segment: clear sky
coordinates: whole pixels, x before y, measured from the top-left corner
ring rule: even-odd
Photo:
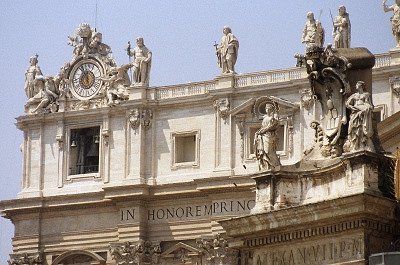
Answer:
[[[45,75],[55,75],[63,64],[71,59],[73,48],[67,45],[67,36],[72,34],[81,22],[87,22],[103,34],[103,42],[111,46],[115,59],[119,65],[129,62],[124,50],[129,39],[133,44],[137,36],[143,36],[147,47],[153,52],[153,58],[150,81],[150,86],[158,86],[213,79],[220,71],[217,66],[213,43],[221,38],[223,25],[229,25],[240,43],[239,56],[236,66],[237,73],[243,73],[291,67],[295,65],[294,53],[303,53],[304,48],[300,41],[301,33],[306,21],[306,13],[313,10],[316,18],[321,20],[326,32],[326,42],[332,43],[332,25],[329,9],[335,17],[340,5],[345,5],[350,15],[352,30],[352,47],[368,47],[372,53],[385,53],[395,46],[389,19],[391,15],[383,13],[381,0],[259,0],[245,1],[219,0],[185,1],[181,0],[157,1],[153,0],[143,1],[130,0],[116,1],[98,0],[96,21],[96,0],[44,0],[38,1],[0,0],[0,61],[1,79],[0,126],[1,130],[0,147],[0,200],[15,199],[20,189],[22,161],[19,147],[22,142],[22,133],[14,126],[15,118],[23,114],[26,97],[23,88],[25,79],[24,74],[29,64],[29,58],[36,53],[39,54],[39,65]],[[0,264],[5,264],[11,249],[11,238],[13,234],[13,227],[10,221],[0,218]],[[392,4],[393,0],[388,0],[388,5]]]

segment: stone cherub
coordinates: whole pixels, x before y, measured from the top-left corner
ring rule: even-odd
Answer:
[[[256,152],[256,157],[258,161],[259,170],[273,170],[277,167],[281,165],[279,156],[277,154],[277,143],[278,139],[276,131],[277,131],[279,124],[279,119],[276,113],[276,109],[275,105],[271,102],[267,102],[265,106],[265,114],[263,118],[261,127],[255,134],[254,140],[254,144]]]
[[[25,80],[24,89],[28,99],[33,97],[34,96],[39,92],[38,88],[35,87],[35,77],[37,76],[41,76],[42,74],[40,67],[38,65],[38,55],[36,54],[36,55],[31,57],[30,60],[30,64],[26,72],[25,73]]]
[[[391,18],[392,29],[392,33],[395,38],[397,47],[400,47],[400,0],[395,0],[395,2],[393,5],[389,6],[386,5],[387,0],[382,1],[383,9],[385,13],[391,11],[393,12],[393,16]]]
[[[217,51],[216,52],[218,60],[218,64],[221,69],[223,74],[230,74],[235,73],[235,64],[237,60],[238,56],[239,42],[237,38],[233,35],[229,26],[225,26],[223,29],[224,36],[222,38],[220,44],[216,47]]]
[[[351,34],[351,25],[349,15],[346,10],[346,6],[340,6],[339,9],[339,13],[335,18],[333,22],[333,31],[332,35],[334,40],[334,47],[337,48],[350,48]]]
[[[356,85],[357,92],[353,94],[347,99],[345,104],[347,108],[351,110],[351,112],[348,127],[348,134],[347,139],[343,147],[345,152],[349,152],[361,150],[366,150],[374,152],[374,147],[372,139],[373,133],[374,132],[372,124],[372,120],[373,106],[370,93],[364,91],[365,89],[365,83],[362,81],[358,81]]]
[[[141,37],[137,37],[136,42],[137,46],[133,49],[130,48],[130,43],[128,43],[127,52],[128,56],[133,56],[134,60],[132,66],[134,69],[134,79],[135,85],[141,86],[145,85],[146,86],[150,85],[149,84],[150,73],[152,57],[152,53],[144,44],[144,39]]]

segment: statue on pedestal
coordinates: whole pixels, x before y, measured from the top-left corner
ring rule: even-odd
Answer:
[[[301,41],[306,45],[306,49],[310,44],[314,44],[319,47],[323,47],[325,35],[325,32],[320,21],[315,20],[313,12],[308,12],[307,15],[307,21],[303,30]]]
[[[142,37],[138,37],[136,41],[137,45],[132,51],[130,47],[130,44],[128,44],[127,52],[128,56],[133,56],[134,60],[132,64],[134,68],[134,78],[135,85],[141,85],[149,86],[149,81],[151,65],[152,57],[152,53],[144,44],[144,40]]]
[[[400,47],[400,0],[396,0],[394,5],[388,6],[387,7],[386,2],[388,0],[384,0],[382,4],[383,6],[384,12],[386,12],[393,11],[393,15],[391,18],[392,29],[392,33],[395,38],[396,42],[396,47]]]
[[[351,25],[349,15],[346,10],[346,6],[340,6],[339,9],[339,15],[335,17],[334,21],[333,22],[333,31],[332,35],[334,40],[334,47],[337,48],[350,48],[351,34]]]
[[[40,67],[36,64],[38,64],[38,55],[36,54],[36,55],[31,57],[30,60],[30,64],[26,72],[25,73],[25,82],[24,89],[29,100],[29,98],[31,98],[37,94],[39,90],[34,85],[36,76],[41,76],[42,74]]]
[[[345,104],[347,108],[351,110],[351,112],[348,127],[348,136],[343,148],[345,152],[349,152],[362,150],[366,150],[374,152],[374,146],[372,140],[373,133],[372,118],[373,106],[371,101],[371,97],[370,93],[364,91],[365,87],[365,83],[362,81],[358,81],[356,85],[357,92],[351,95],[347,100]]]
[[[239,43],[238,39],[232,34],[230,27],[226,26],[223,29],[224,36],[222,38],[220,44],[216,47],[217,49],[216,53],[218,60],[218,64],[221,69],[223,74],[231,74],[235,73],[234,67],[237,60],[238,55]]]
[[[259,170],[273,170],[277,167],[281,165],[280,160],[277,154],[277,142],[278,140],[276,131],[277,131],[279,124],[279,119],[276,113],[276,109],[275,105],[271,102],[267,102],[265,106],[265,115],[264,115],[261,127],[255,134],[254,140],[254,144],[256,152],[256,157],[258,161]]]

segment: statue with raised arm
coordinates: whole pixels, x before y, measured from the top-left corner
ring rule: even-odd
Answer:
[[[361,150],[366,150],[374,152],[374,146],[372,141],[373,131],[372,120],[373,106],[371,100],[371,96],[369,92],[365,92],[365,83],[362,81],[357,81],[356,88],[357,92],[351,95],[347,100],[345,104],[347,108],[351,111],[348,127],[348,135],[345,143],[343,147],[345,152],[349,152]]]
[[[133,56],[134,59],[132,65],[134,69],[134,80],[135,85],[144,86],[142,85],[148,86],[149,84],[150,73],[152,57],[152,53],[144,44],[144,39],[141,37],[137,37],[136,42],[137,46],[132,50],[128,47],[127,50],[128,56]]]
[[[217,47],[217,51],[216,51],[218,59],[218,64],[221,69],[223,74],[231,73],[235,73],[235,64],[237,60],[238,55],[239,43],[238,39],[232,34],[230,27],[226,26],[223,29],[224,36],[222,38],[220,43]]]
[[[30,64],[26,72],[25,73],[25,80],[24,89],[28,99],[31,98],[36,95],[39,91],[39,89],[35,87],[35,77],[38,76],[42,75],[42,73],[40,67],[36,64],[38,64],[38,55],[36,54],[30,58]]]
[[[306,45],[306,48],[312,44],[322,48],[323,45],[325,36],[325,32],[322,26],[321,22],[315,20],[313,12],[308,12],[307,15],[307,21],[303,30],[301,41]]]
[[[339,8],[339,12],[338,16],[336,16],[333,22],[333,31],[332,35],[334,40],[334,47],[337,48],[350,48],[351,34],[351,25],[349,15],[346,10],[346,6],[340,6]]]
[[[387,6],[386,3],[387,0],[384,0],[382,4],[385,13],[391,11],[393,12],[393,16],[391,18],[392,29],[392,33],[395,38],[396,42],[396,47],[400,47],[400,0],[395,0],[395,4],[391,5],[392,6]]]
[[[254,140],[254,144],[256,155],[257,161],[258,159],[259,170],[273,170],[277,167],[281,165],[279,157],[277,154],[277,144],[278,140],[276,131],[277,131],[279,124],[279,119],[276,113],[276,109],[275,105],[271,102],[267,102],[265,106],[265,116],[264,114],[261,127],[255,134]]]

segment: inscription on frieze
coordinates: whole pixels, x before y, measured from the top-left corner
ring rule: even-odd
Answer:
[[[268,248],[256,250],[253,261],[253,265],[315,265],[328,264],[347,261],[360,260],[364,258],[363,237],[359,236],[355,236],[354,238],[350,238],[334,240],[327,240],[327,242],[305,244],[293,246],[289,245],[279,247],[273,247],[269,246]]]
[[[237,215],[248,214],[255,204],[255,199],[241,199],[237,200],[232,200],[214,201],[210,203],[183,205],[160,207],[152,207],[141,210],[145,212],[141,214],[147,217],[147,221],[159,221],[182,220],[189,220],[200,219],[202,218],[229,215]],[[138,207],[129,207],[120,209],[119,214],[119,218],[120,222],[132,222],[139,221],[139,212],[141,209]]]

